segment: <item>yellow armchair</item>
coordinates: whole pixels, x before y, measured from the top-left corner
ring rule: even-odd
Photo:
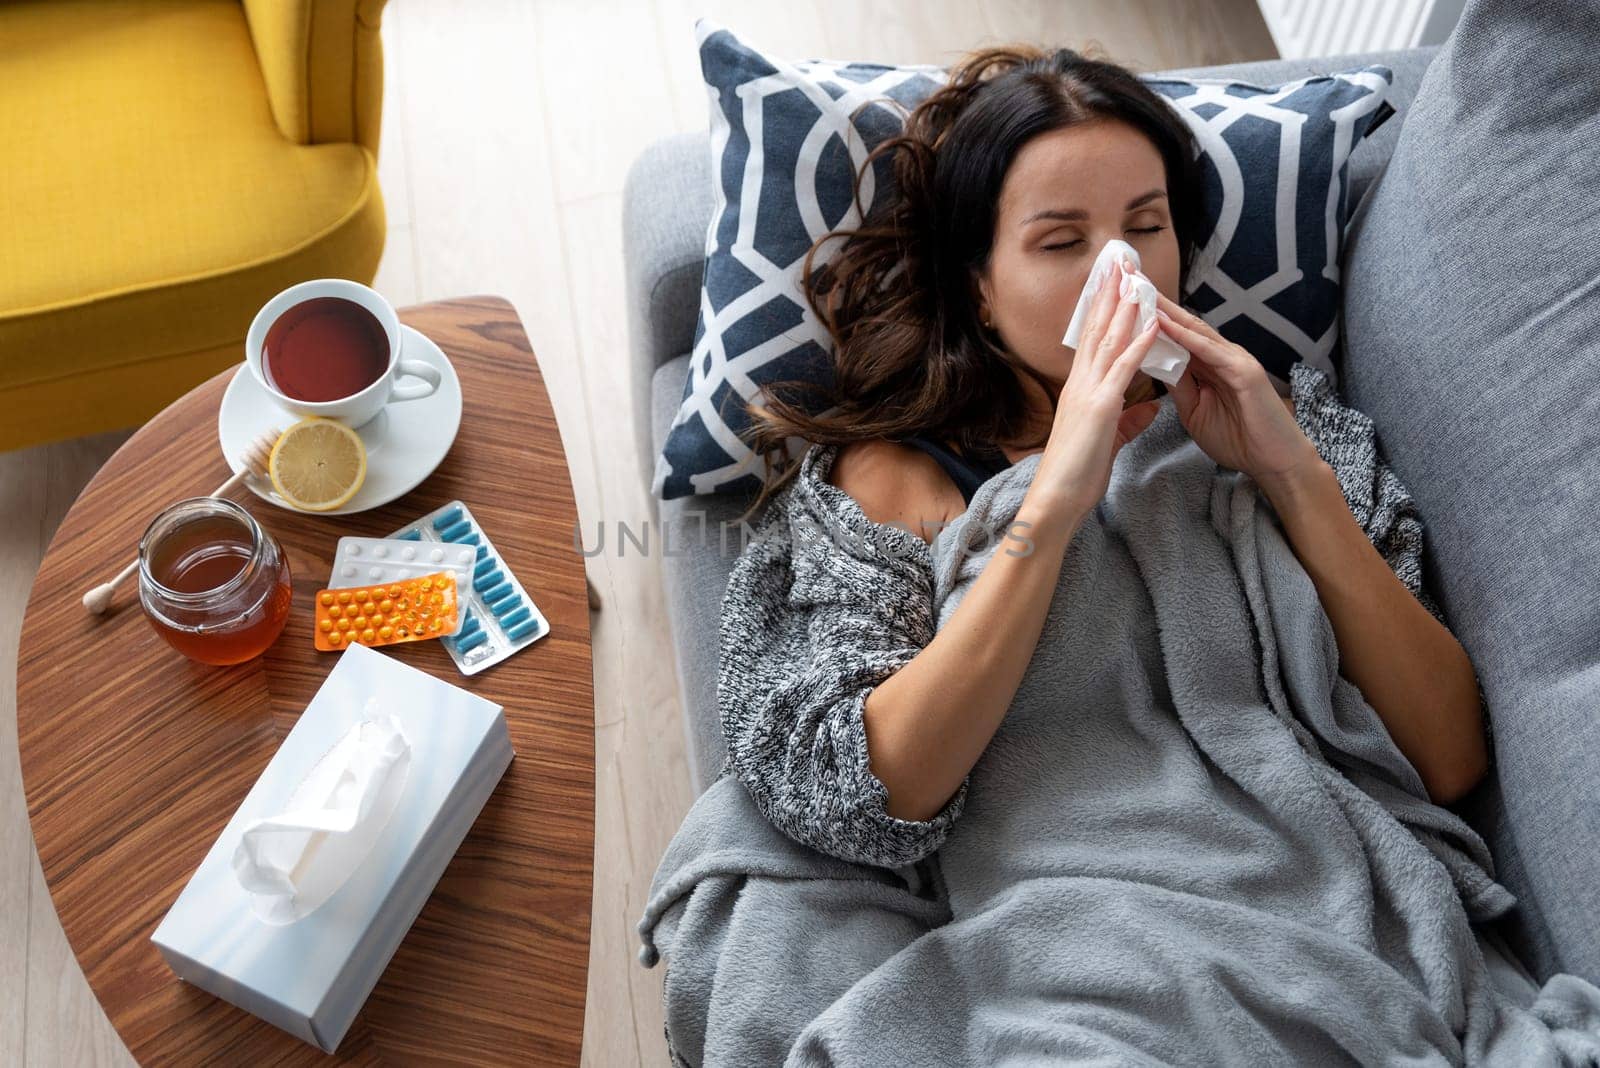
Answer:
[[[384,0],[129,0],[37,0],[0,4],[0,199],[6,222],[0,233],[0,450],[138,424],[206,377],[242,359],[242,341],[253,313],[276,291],[310,277],[344,277],[370,283],[383,248],[386,218],[375,172],[383,81],[379,26]]]

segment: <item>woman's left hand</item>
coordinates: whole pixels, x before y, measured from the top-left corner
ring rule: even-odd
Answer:
[[[1163,331],[1192,355],[1179,381],[1170,387],[1182,424],[1202,450],[1219,465],[1242,471],[1266,487],[1322,460],[1312,443],[1305,435],[1270,380],[1265,367],[1244,348],[1223,338],[1211,324],[1158,292],[1158,313]]]

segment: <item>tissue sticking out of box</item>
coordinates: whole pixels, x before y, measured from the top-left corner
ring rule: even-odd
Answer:
[[[1114,239],[1108,241],[1097,256],[1062,341],[1063,346],[1077,349],[1081,333],[1094,298],[1101,284],[1110,273],[1119,255],[1125,255],[1132,260],[1136,271],[1140,270],[1141,259],[1137,251],[1127,242]],[[1170,386],[1180,378],[1190,358],[1190,353],[1165,333],[1158,332],[1139,368],[1148,375]],[[1123,275],[1120,296],[1136,300],[1139,309],[1134,328],[1135,337],[1156,315],[1158,289],[1141,272]]]
[[[251,894],[254,914],[268,924],[285,925],[301,919],[327,900],[361,863],[384,828],[403,791],[410,763],[410,747],[395,716],[377,713],[375,700],[369,697],[363,715],[305,775],[287,799],[283,813],[254,820],[244,828],[233,856],[233,869],[240,885]]]

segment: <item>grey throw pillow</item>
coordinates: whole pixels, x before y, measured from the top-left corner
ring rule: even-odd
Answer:
[[[1477,818],[1496,852],[1501,878],[1521,899],[1518,947],[1541,977],[1563,970],[1600,982],[1600,390],[1600,131],[1600,6],[1550,0],[1472,0],[1420,85],[1387,169],[1356,210],[1346,237],[1343,385],[1349,402],[1375,420],[1392,463],[1427,517],[1431,542],[1427,581],[1477,668],[1493,721],[1498,780],[1479,793]]]

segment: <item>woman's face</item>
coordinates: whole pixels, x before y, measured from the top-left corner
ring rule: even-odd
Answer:
[[[1101,119],[1045,133],[1028,142],[1014,159],[1002,187],[989,265],[979,280],[980,320],[991,321],[1007,350],[1059,386],[1066,381],[1075,351],[1060,344],[1098,253],[1110,239],[1122,239],[1139,252],[1141,270],[1163,294],[1177,301],[1179,253],[1167,200],[1165,167],[1158,150],[1139,130],[1119,120]],[[1138,371],[1127,392],[1150,386]]]

